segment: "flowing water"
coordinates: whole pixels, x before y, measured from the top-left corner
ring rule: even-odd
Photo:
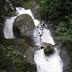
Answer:
[[[9,38],[15,38],[14,34],[13,33],[13,23],[16,18],[18,16],[22,14],[29,14],[32,18],[36,27],[36,29],[34,31],[34,41],[35,41],[37,46],[41,47],[41,43],[43,42],[50,43],[54,45],[55,43],[51,35],[51,33],[48,28],[47,30],[44,26],[44,28],[40,25],[43,25],[39,23],[41,22],[36,19],[34,19],[34,17],[30,9],[26,10],[25,9],[20,7],[16,7],[17,12],[17,16],[11,17],[11,18],[6,19],[4,28],[3,33],[4,31],[4,37],[8,39]],[[35,51],[34,56],[34,60],[37,66],[37,72],[63,72],[63,63],[59,55],[57,48],[54,48],[54,53],[52,55],[48,56],[47,57],[44,53],[44,49],[39,49]]]
[[[46,55],[45,57],[44,50],[45,49],[42,49],[35,51],[34,58],[35,61],[37,66],[37,71],[40,72],[63,72],[63,64],[58,52],[57,48],[54,48],[54,53],[51,55],[47,57]],[[42,38],[42,42],[50,43],[54,45],[55,44],[50,32],[48,29],[44,29],[43,32],[44,30]]]

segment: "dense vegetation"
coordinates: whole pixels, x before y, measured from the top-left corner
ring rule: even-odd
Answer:
[[[28,62],[29,61],[24,60],[23,55],[23,54],[18,51],[19,50],[14,49],[10,46],[6,46],[0,45],[0,72],[25,72],[29,71],[30,72],[34,72],[35,67]]]

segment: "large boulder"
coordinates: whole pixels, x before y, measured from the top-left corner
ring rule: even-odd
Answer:
[[[58,46],[56,45],[51,45],[53,44],[43,42],[41,46],[41,48],[44,48],[44,52],[46,55],[50,55],[54,53],[54,47]]]
[[[35,27],[34,22],[30,15],[26,14],[21,14],[23,15],[18,16],[15,20],[13,28],[15,36],[17,37],[20,33],[21,38],[22,37],[29,36],[29,31],[32,31]],[[16,32],[18,31],[19,32],[17,36],[17,33]]]
[[[15,20],[13,28],[13,32],[14,32],[16,38],[24,38],[29,45],[34,44],[33,43],[33,38],[32,40],[34,29],[35,27],[34,22],[30,15],[26,14],[21,14],[23,15],[18,16]],[[32,44],[30,44],[30,43],[31,43]]]

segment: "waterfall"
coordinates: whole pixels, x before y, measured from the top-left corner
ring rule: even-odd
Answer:
[[[35,31],[34,32],[34,40],[36,43],[36,45],[40,47],[42,42],[50,43],[54,45],[55,43],[51,35],[51,31],[50,33],[49,29],[43,28],[42,30],[40,23],[41,22],[34,18],[34,17],[30,9],[26,10],[25,9],[20,7],[16,7],[17,12],[17,16],[15,16],[10,18],[6,19],[4,28],[3,33],[4,31],[4,37],[8,39],[9,38],[15,38],[14,34],[13,33],[13,23],[16,18],[18,16],[22,14],[29,14],[32,18],[36,27]],[[59,55],[57,48],[54,48],[54,53],[52,55],[48,56],[47,57],[44,53],[44,49],[40,49],[35,51],[34,56],[34,60],[37,66],[37,72],[63,72],[63,63]],[[43,34],[42,35],[42,36],[39,35]]]
[[[4,31],[4,37],[8,39],[11,38],[15,38],[15,37],[13,33],[13,23],[15,19],[17,16],[16,16],[6,19],[4,28],[3,33]]]
[[[46,55],[45,57],[44,50],[45,49],[42,49],[35,51],[34,58],[35,61],[37,66],[37,72],[63,72],[63,64],[58,52],[57,48],[54,48],[54,53],[51,55],[47,57]],[[50,43],[54,45],[55,44],[50,32],[48,29],[44,29],[43,31],[42,42]]]

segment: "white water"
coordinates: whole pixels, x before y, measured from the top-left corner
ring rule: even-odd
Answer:
[[[34,60],[37,66],[37,72],[63,72],[63,64],[58,52],[57,48],[54,48],[54,52],[55,51],[53,55],[49,56],[50,57],[45,56],[44,51],[44,49],[36,50],[34,56]],[[14,34],[13,33],[13,29],[12,26],[13,28],[13,23],[16,17],[22,14],[29,14],[32,18],[34,22],[36,27],[38,26],[40,22],[36,19],[34,19],[34,15],[33,17],[32,13],[30,9],[26,10],[24,8],[18,7],[16,8],[17,12],[17,16],[12,17],[8,19],[7,18],[5,24],[4,28],[4,32],[3,30],[5,38],[8,38],[6,39],[11,38],[15,38]],[[36,41],[36,45],[41,46],[41,42],[43,42],[50,43],[54,45],[55,44],[53,39],[49,30],[44,28],[45,29],[40,30],[42,29],[38,29],[41,27],[39,27],[35,29],[34,36],[34,40]],[[42,33],[44,34],[41,36],[41,39],[39,33],[43,34]]]
[[[12,26],[13,28],[13,23],[16,17],[17,16],[13,17],[12,17],[8,19],[6,19],[4,28],[3,33],[4,31],[4,37],[8,39],[9,38],[15,38],[15,37],[13,33],[13,29]]]
[[[37,71],[40,72],[63,72],[63,64],[58,52],[57,48],[54,48],[54,54],[50,56],[47,57],[46,55],[45,57],[44,50],[45,49],[37,50],[34,55],[34,59],[36,63],[37,67]],[[44,29],[43,31],[42,42],[50,43],[54,45],[55,44],[50,32],[48,29]]]

